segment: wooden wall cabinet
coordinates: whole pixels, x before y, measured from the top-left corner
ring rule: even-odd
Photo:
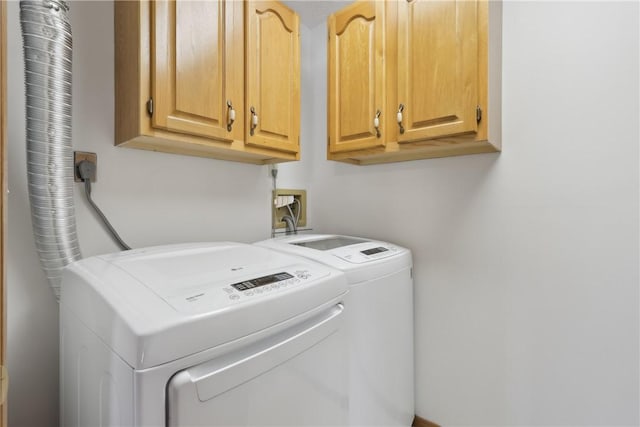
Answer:
[[[359,164],[369,164],[500,151],[501,89],[501,2],[484,0],[403,0],[386,2],[360,1],[341,10],[329,18],[328,73],[328,159]]]
[[[299,16],[277,1],[248,1],[247,6],[247,65],[246,69],[248,121],[249,125],[246,141],[250,146],[276,149],[286,153],[297,154],[299,150],[300,116],[300,58],[299,35]]]
[[[220,0],[192,1],[114,1],[115,23],[115,120],[116,145],[152,150],[261,164],[295,160],[299,158],[300,77],[299,18],[295,13],[276,1],[248,1]]]
[[[329,82],[329,149],[332,154],[379,147],[384,148],[385,140],[376,130],[374,123],[379,111],[383,111],[385,104],[384,77],[384,32],[383,21],[385,2],[375,1],[357,2],[330,16],[328,20],[329,32],[328,56]]]

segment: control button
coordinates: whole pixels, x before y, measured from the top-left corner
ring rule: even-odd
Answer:
[[[232,300],[236,300],[240,298],[239,295],[235,294],[231,294],[233,295],[229,295],[229,299]]]
[[[310,275],[308,271],[306,270],[297,270],[299,271],[295,271],[296,276],[299,278],[303,279],[307,279]]]
[[[244,295],[249,296],[255,295],[254,294],[254,292],[252,291],[248,291],[244,292]]]
[[[231,288],[223,288],[223,291],[229,294],[232,294],[233,293],[233,289]]]
[[[259,294],[263,292],[263,289],[261,288],[257,288],[256,287],[255,292]]]
[[[296,278],[297,279],[293,279],[293,284],[296,284],[301,282],[301,280]]]

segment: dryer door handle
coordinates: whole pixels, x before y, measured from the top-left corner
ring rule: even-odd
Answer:
[[[340,303],[333,306],[326,311],[286,330],[256,343],[248,347],[205,363],[207,368],[205,373],[202,365],[184,370],[174,376],[180,383],[189,382],[194,384],[197,390],[199,401],[204,402],[217,396],[228,390],[252,379],[310,348],[327,337],[338,331],[343,325],[343,316],[344,306]]]

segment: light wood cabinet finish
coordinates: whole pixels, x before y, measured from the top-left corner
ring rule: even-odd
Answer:
[[[272,28],[260,34],[262,40],[248,40],[251,17],[245,10],[249,3],[231,0],[183,1],[163,0],[151,1],[114,1],[115,23],[115,67],[116,145],[159,151],[260,164],[295,160],[299,159],[299,49],[297,15],[275,2],[270,9],[289,12],[282,22],[295,22],[295,44],[286,42]],[[246,103],[250,87],[264,107],[266,131],[274,133],[275,137],[249,140],[248,107]],[[292,80],[297,82],[292,100],[283,101],[283,92],[277,92],[279,98],[273,102],[272,91],[282,89],[281,72],[286,67]],[[262,58],[260,77],[255,85],[248,82],[252,75],[247,69],[249,63],[255,64],[256,58]],[[281,108],[273,110],[274,103],[285,104],[286,119],[280,117]],[[274,53],[289,52],[277,62],[270,55]],[[229,127],[232,108],[236,117]],[[281,123],[286,120],[288,125],[285,130]]]
[[[404,106],[402,113],[404,132],[398,135],[398,142],[411,141],[477,132],[476,108],[478,104],[478,54],[477,1],[434,1],[414,0],[398,2],[398,47],[397,92],[398,103]]]
[[[384,79],[384,32],[383,28],[384,2],[358,2],[329,17],[328,67],[329,71],[329,151],[333,153],[385,146],[382,125],[376,130],[374,122],[378,112],[382,113],[385,104]]]
[[[386,98],[381,122],[382,142],[377,145],[355,147],[351,149],[337,149],[333,141],[336,123],[347,120],[343,113],[337,118],[336,105],[331,99],[340,95],[341,82],[332,84],[332,80],[342,78],[331,65],[336,59],[335,49],[329,44],[329,83],[328,124],[330,140],[328,151],[328,159],[358,164],[370,164],[500,151],[501,77],[501,25],[502,5],[500,1],[476,0],[406,0],[395,2],[384,2],[384,10],[378,14],[384,24],[383,56],[385,76],[382,95]],[[344,13],[343,19],[357,19],[348,7],[331,17],[328,25],[331,34],[332,20]],[[350,76],[351,81],[366,77],[361,71],[359,76]],[[368,45],[360,43],[361,48],[366,50]]]
[[[242,6],[233,2],[195,1],[179,2],[158,1],[151,3],[152,30],[151,49],[153,53],[151,67],[152,97],[154,101],[153,127],[212,138],[227,142],[242,138],[242,132],[227,131],[227,122],[229,117],[228,100],[234,105],[237,114],[242,112],[240,103],[243,96],[243,80],[233,77],[244,67],[242,55],[233,55],[233,49],[243,45],[242,33],[233,32],[233,21],[242,22]]]
[[[300,74],[299,17],[290,9],[275,1],[248,1],[247,6],[247,91],[246,139],[247,144],[295,153],[299,152],[300,98]]]

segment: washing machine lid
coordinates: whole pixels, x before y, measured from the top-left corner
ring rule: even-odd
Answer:
[[[309,260],[246,244],[223,242],[175,245],[147,248],[88,258],[72,263],[65,269],[61,289],[61,304],[98,335],[110,347],[134,368],[148,368],[232,341],[306,312],[339,297],[348,289],[346,279],[342,273]]]
[[[285,236],[257,242],[256,245],[270,248],[287,253],[302,256],[335,268],[345,272],[351,284],[357,283],[387,275],[412,266],[411,252],[407,249],[391,243],[350,236],[317,234],[308,234],[304,235]]]

